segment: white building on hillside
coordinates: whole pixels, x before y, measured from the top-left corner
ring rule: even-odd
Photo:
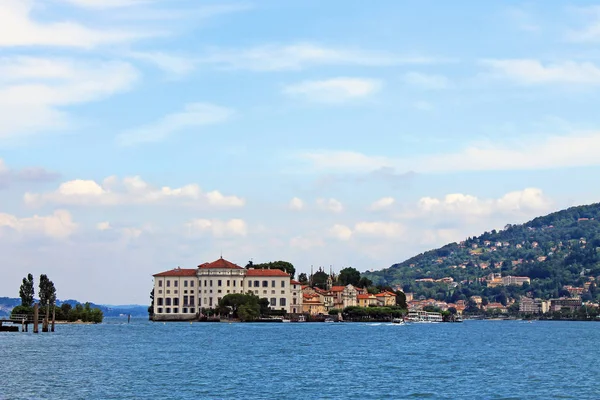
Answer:
[[[277,269],[245,269],[222,258],[213,262],[201,264],[196,269],[184,269],[178,268],[153,275],[154,279],[154,314],[156,319],[194,319],[201,308],[215,308],[223,296],[229,294],[253,292],[257,296],[269,299],[271,309],[278,310],[283,310],[289,313],[298,313],[302,311],[302,295],[300,283],[291,279],[289,274]]]

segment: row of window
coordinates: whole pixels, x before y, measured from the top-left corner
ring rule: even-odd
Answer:
[[[179,308],[157,308],[157,312],[158,314],[162,314],[163,312],[168,314],[172,313],[176,314],[179,313]],[[184,307],[183,309],[182,307],[182,313],[187,314],[195,314],[195,308],[188,308]]]
[[[179,306],[179,298],[171,298],[173,299],[166,297],[168,298],[164,298],[164,305],[167,306]],[[183,296],[183,305],[186,306],[192,306],[193,308],[195,301],[195,297],[193,296]],[[158,297],[160,298],[157,298],[157,306],[163,306],[163,298]]]
[[[248,287],[269,287],[269,281],[265,280],[261,281],[257,280],[247,282]],[[184,280],[183,283],[184,287],[194,287],[194,280]],[[235,280],[226,280],[225,286],[231,286],[236,287],[237,281]],[[213,286],[213,280],[204,280],[204,286]],[[219,287],[223,286],[223,280],[217,280],[217,286]],[[166,280],[166,287],[171,287],[171,280]],[[173,286],[178,288],[178,280],[173,280]],[[271,287],[276,287],[276,281],[271,279]],[[163,286],[163,280],[158,280],[158,286],[161,287]],[[286,287],[285,281],[281,281],[281,286],[282,288]],[[200,287],[203,281],[199,281],[199,285]],[[242,286],[244,282],[240,282],[240,286]]]

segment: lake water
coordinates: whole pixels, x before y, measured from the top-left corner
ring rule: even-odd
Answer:
[[[600,323],[572,322],[472,321],[456,324],[418,324],[406,325],[350,323],[229,324],[225,323],[154,323],[144,320],[107,319],[102,325],[58,325],[56,333],[0,333],[0,399],[371,399],[403,398],[462,399],[600,399]]]

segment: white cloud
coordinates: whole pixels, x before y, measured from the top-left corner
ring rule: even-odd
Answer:
[[[510,192],[497,199],[481,199],[474,196],[459,193],[449,194],[442,198],[422,197],[418,203],[418,209],[421,215],[437,214],[456,215],[487,216],[498,213],[507,214],[523,214],[540,213],[550,210],[552,206],[552,202],[543,193],[541,189],[535,188],[527,188],[520,191],[516,191]]]
[[[544,65],[539,60],[525,59],[507,59],[505,60],[493,59],[491,60],[482,60],[481,64],[490,68],[493,76],[503,77],[524,85],[547,84],[600,84],[600,69],[594,64],[590,62],[581,62],[567,61]]]
[[[216,238],[235,236],[246,236],[248,232],[248,228],[246,222],[241,219],[232,219],[225,221],[214,219],[211,220],[207,219],[195,219],[186,224],[189,234],[202,233],[209,233]]]
[[[388,53],[372,52],[355,49],[346,49],[327,47],[309,43],[297,43],[289,45],[267,45],[244,49],[225,50],[221,49],[214,49],[207,55],[199,60],[203,63],[212,64],[228,69],[244,69],[258,71],[299,70],[313,66],[322,65],[351,65],[374,66],[387,66],[407,64],[429,64],[448,61],[431,57],[415,56],[399,57]]]
[[[376,211],[388,208],[394,204],[396,200],[392,197],[384,197],[380,199],[371,204],[372,205],[368,208],[371,210]]]
[[[591,6],[589,7],[582,7],[575,9],[590,20],[588,24],[581,29],[571,30],[567,32],[566,36],[567,40],[575,42],[592,42],[590,43],[600,42],[600,6]]]
[[[372,156],[352,151],[329,151],[323,150],[308,152],[297,155],[299,159],[306,161],[313,170],[332,172],[367,172],[385,168],[393,168],[398,171],[414,171],[418,173],[446,173],[463,171],[510,170],[534,170],[567,167],[595,166],[600,165],[600,132],[577,132],[569,135],[540,137],[519,140],[508,145],[500,143],[474,144],[454,152],[416,155],[404,158],[393,158],[382,156]]]
[[[163,140],[172,135],[184,130],[223,122],[229,119],[234,112],[230,109],[206,103],[192,103],[186,105],[182,111],[167,115],[155,122],[146,126],[124,132],[117,137],[117,142],[124,147],[146,142],[158,142]]]
[[[101,222],[96,224],[96,228],[101,231],[104,231],[112,229],[112,228],[109,222],[107,221],[103,222]]]
[[[289,207],[291,210],[295,210],[298,211],[304,209],[305,204],[304,203],[300,198],[295,197],[290,200]]]
[[[188,57],[169,54],[162,52],[133,52],[126,54],[131,58],[147,62],[166,72],[171,76],[176,77],[187,75],[193,71],[196,66],[196,62],[193,57]]]
[[[375,93],[380,89],[381,85],[380,81],[372,79],[340,77],[326,80],[310,80],[291,85],[285,87],[283,91],[287,95],[303,97],[311,101],[326,103],[338,103],[367,97]]]
[[[339,213],[343,211],[343,206],[341,202],[335,199],[331,198],[329,199],[319,199],[317,200],[317,204],[321,209],[336,213]]]
[[[429,102],[421,100],[413,103],[414,108],[421,111],[429,111],[433,110],[434,106]]]
[[[0,35],[0,47],[27,46],[51,46],[85,48],[92,48],[97,46],[125,42],[151,36],[154,36],[148,32],[137,32],[113,29],[97,30],[89,28],[74,22],[64,20],[60,21],[43,23],[34,21],[31,17],[35,2],[31,0],[2,0],[0,7],[0,25],[5,33],[11,33]]]
[[[351,238],[352,234],[353,233],[351,229],[345,225],[339,224],[335,224],[329,231],[330,235],[340,240],[348,240]]]
[[[310,250],[319,247],[323,247],[326,245],[322,239],[315,237],[308,237],[300,235],[301,236],[296,236],[290,239],[289,243],[290,247],[295,248],[302,250]]]
[[[379,237],[384,237],[393,238],[401,236],[406,233],[406,228],[401,224],[397,222],[382,222],[378,221],[376,222],[360,222],[355,225],[354,231],[356,234],[363,235]]]
[[[26,193],[23,198],[26,204],[37,206],[47,203],[52,203],[68,205],[80,205],[101,206],[135,204],[160,204],[172,202],[190,206],[203,205],[230,207],[240,207],[245,204],[245,200],[235,196],[225,196],[216,190],[205,194],[197,184],[186,185],[179,188],[161,187],[153,187],[144,181],[138,176],[124,178],[120,182],[115,176],[106,178],[101,184],[93,180],[86,180],[78,179],[62,183],[56,191],[45,193]]]
[[[151,3],[156,2],[156,0],[62,0],[62,1],[78,7],[97,9],[107,9],[127,7],[143,5]]]
[[[0,107],[4,110],[0,115],[0,138],[42,130],[65,128],[69,125],[68,115],[61,110],[62,107],[100,100],[110,96],[130,89],[138,79],[138,71],[128,63],[117,61],[78,61],[62,58],[18,57],[0,57]]]
[[[427,74],[416,72],[410,72],[405,74],[403,78],[406,83],[420,88],[434,90],[445,89],[451,86],[450,82],[447,77],[443,76],[444,75]]]
[[[57,210],[52,215],[46,216],[42,216],[34,215],[33,217],[19,218],[11,214],[0,213],[0,235],[2,235],[2,228],[7,228],[20,234],[27,235],[41,235],[58,239],[63,239],[67,238],[77,230],[77,224],[73,222],[71,215],[68,211],[62,210]]]
[[[56,180],[59,176],[59,174],[44,169],[39,167],[31,167],[19,169],[12,169],[7,166],[3,159],[0,158],[0,189],[13,183],[26,182],[32,183],[33,182],[47,182]]]

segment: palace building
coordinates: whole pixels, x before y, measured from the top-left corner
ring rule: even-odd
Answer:
[[[191,320],[196,318],[201,308],[216,308],[221,298],[228,294],[243,293],[251,292],[258,296],[269,300],[271,309],[278,310],[283,310],[287,313],[302,313],[302,292],[300,283],[291,279],[290,275],[283,271],[276,269],[246,269],[222,258],[210,263],[204,263],[193,269],[187,269],[177,268],[172,270],[154,274],[154,320]]]

